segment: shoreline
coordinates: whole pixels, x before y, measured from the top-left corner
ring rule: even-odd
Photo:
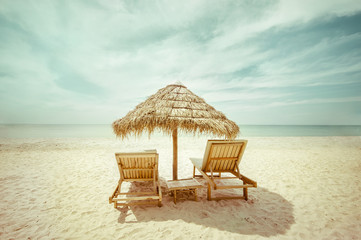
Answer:
[[[28,125],[24,124],[12,125],[8,125],[0,124],[0,138],[4,137],[11,138],[22,138],[26,137],[35,138],[47,138],[82,137],[86,138],[97,137],[115,137],[111,124],[98,124],[94,125],[80,124],[74,125],[70,124],[42,124]],[[250,137],[291,137],[326,136],[354,136],[361,135],[361,125],[238,125],[240,128],[240,132],[241,136]],[[160,130],[155,130],[152,136],[163,136],[163,132]],[[187,134],[179,130],[179,137],[186,137],[193,134]],[[195,136],[199,136],[199,134],[195,134]],[[204,136],[202,133],[200,136]]]
[[[171,137],[145,137],[141,139],[130,138],[127,142],[112,138],[62,138],[0,139],[0,217],[0,238],[26,239],[73,238],[87,239],[91,238],[102,239],[134,238],[139,237],[150,239],[192,239],[196,238],[259,239],[356,239],[361,233],[361,214],[354,210],[361,208],[361,181],[359,177],[361,170],[361,136],[299,137],[240,137],[249,141],[240,165],[241,173],[258,182],[258,188],[249,188],[249,200],[206,201],[206,188],[199,191],[199,201],[181,200],[174,205],[173,200],[168,194],[164,182],[171,179],[172,171],[172,146]],[[143,206],[130,207],[117,210],[107,201],[120,177],[115,161],[114,152],[142,150],[156,148],[159,154],[159,171],[163,195],[163,207]],[[188,157],[203,157],[207,137],[192,137],[179,138],[178,178],[186,178],[191,176],[193,169]]]

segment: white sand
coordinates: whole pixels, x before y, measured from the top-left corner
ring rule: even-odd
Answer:
[[[175,205],[167,194],[165,181],[172,178],[172,145],[171,138],[154,137],[137,140],[131,139],[125,142],[115,139],[0,139],[0,239],[164,239],[361,239],[361,137],[248,138],[249,143],[240,166],[242,174],[257,181],[259,187],[249,189],[249,201],[240,200],[206,201],[206,188],[200,191],[199,202],[188,200],[181,200]],[[160,155],[160,174],[163,187],[163,207],[151,206],[135,206],[118,210],[108,203],[108,198],[116,186],[119,176],[114,156],[115,151],[132,151],[156,148]],[[179,178],[191,177],[192,167],[188,157],[202,157],[207,138],[179,137]]]

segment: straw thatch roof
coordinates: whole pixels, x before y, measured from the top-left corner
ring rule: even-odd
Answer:
[[[197,96],[181,84],[173,84],[161,89],[155,94],[151,96],[145,101],[137,105],[135,109],[131,111],[124,117],[114,122],[113,127],[114,133],[118,136],[123,138],[130,134],[140,135],[144,131],[151,133],[156,129],[161,129],[166,133],[171,135],[174,129],[178,129],[187,132],[212,134],[216,136],[224,136],[229,139],[235,138],[239,132],[239,128],[236,123],[227,119],[223,113],[216,110],[205,102],[205,100]]]

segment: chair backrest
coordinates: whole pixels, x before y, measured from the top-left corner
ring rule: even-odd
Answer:
[[[210,171],[211,167],[214,172],[231,171],[235,171],[237,166],[240,162],[247,144],[247,140],[208,140],[205,152],[203,159],[202,170],[208,172]]]
[[[115,153],[115,155],[119,170],[122,181],[123,180],[131,179],[132,180],[153,180],[154,172],[156,173],[156,179],[158,172],[158,160],[159,156],[154,149],[151,151],[140,152],[124,153]]]

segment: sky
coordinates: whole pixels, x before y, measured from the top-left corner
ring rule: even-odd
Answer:
[[[293,125],[361,125],[361,1],[345,0],[292,0],[276,1],[166,0],[162,1],[74,0],[22,0],[0,0],[0,124],[111,124],[161,88],[179,81],[194,93],[238,124]]]

